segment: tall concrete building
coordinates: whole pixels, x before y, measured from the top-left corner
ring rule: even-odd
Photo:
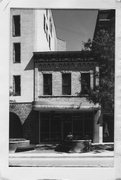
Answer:
[[[14,100],[18,102],[29,102],[33,101],[33,62],[32,58],[34,50],[35,51],[56,51],[57,49],[57,40],[55,28],[51,11],[49,10],[21,9],[12,9],[11,11],[11,15],[10,20],[11,18],[10,35],[10,87],[13,92],[13,96],[10,96],[11,100]]]

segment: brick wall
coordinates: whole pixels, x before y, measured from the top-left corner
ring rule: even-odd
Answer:
[[[15,133],[11,133],[15,135],[16,134],[18,133],[16,132],[18,128],[16,125],[19,118],[22,128],[22,134],[21,136],[26,139],[28,139],[32,142],[30,143],[38,143],[38,132],[39,134],[38,122],[39,118],[38,117],[38,112],[32,110],[32,104],[28,103],[30,104],[20,103],[11,103],[10,106],[10,125],[11,129],[9,130],[15,131]],[[11,124],[12,123],[14,127],[11,127]],[[15,115],[13,116],[11,116],[11,113]]]

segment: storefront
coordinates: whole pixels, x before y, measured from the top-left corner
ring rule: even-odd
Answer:
[[[49,142],[51,143],[56,142],[60,142],[66,139],[67,135],[71,133],[72,134],[74,139],[91,139],[93,143],[94,140],[99,137],[99,124],[97,124],[98,118],[97,112],[98,112],[99,107],[92,104],[86,104],[86,101],[84,102],[80,105],[78,97],[74,105],[72,107],[72,102],[70,103],[64,103],[61,98],[58,102],[58,104],[54,102],[55,103],[50,102],[50,103],[45,100],[37,102],[34,102],[33,105],[34,110],[38,112],[39,116],[38,126],[39,134],[39,143],[44,142],[42,143]],[[74,100],[73,97],[71,100],[75,101]]]
[[[39,121],[40,136],[39,138],[40,142],[57,142],[62,141],[66,138],[69,133],[72,133],[75,139],[82,139],[88,137],[89,139],[93,139],[93,113],[91,112],[79,112],[81,113],[73,112],[74,113],[70,112],[57,112],[43,112],[45,113],[40,113],[40,123]]]

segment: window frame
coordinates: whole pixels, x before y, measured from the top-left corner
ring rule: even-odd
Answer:
[[[21,63],[21,43],[20,42],[15,42],[13,43],[13,63]],[[14,47],[17,46],[19,44],[19,52],[17,51],[17,49],[16,49],[17,47]],[[19,53],[19,55],[17,55]],[[18,61],[17,59],[19,59]],[[17,52],[16,51],[17,51]],[[19,56],[19,57],[18,56]],[[18,58],[17,57],[18,57]]]
[[[62,75],[62,95],[67,96],[65,95],[70,96],[72,92],[71,85],[72,87],[72,81],[71,83],[72,79],[72,74],[69,72],[63,72]],[[65,75],[70,76],[69,79],[70,77],[69,82],[67,79],[65,84],[63,77],[65,76]],[[65,91],[68,92],[70,93],[65,93]],[[66,90],[63,89],[66,88]]]
[[[13,93],[14,91],[13,95],[16,96],[21,96],[21,76],[19,75],[13,75]],[[14,79],[18,77],[19,77],[19,85],[15,84],[17,83],[16,80],[18,79]],[[18,87],[15,86],[19,86],[19,89],[17,93],[16,90]]]
[[[12,35],[13,37],[17,37],[21,36],[21,16],[19,15],[13,15],[12,18]],[[17,17],[19,17],[19,23],[18,21],[16,25],[16,22],[17,20],[14,19]],[[18,24],[19,27],[17,27]],[[18,31],[18,29],[19,29],[19,30]],[[17,31],[19,32],[16,32]]]
[[[46,96],[52,96],[52,73],[43,73],[43,95]],[[47,76],[51,79],[49,79],[50,82],[47,82],[47,85],[45,82],[45,76]],[[45,89],[47,88],[49,91],[49,93],[47,93]],[[47,81],[48,81],[48,80],[47,80]]]
[[[91,90],[91,82],[90,78],[91,74],[90,71],[82,71],[81,74],[81,94],[84,95],[88,95],[88,92],[83,92],[83,91],[82,84],[83,86],[82,81],[82,74],[89,74],[89,90]]]

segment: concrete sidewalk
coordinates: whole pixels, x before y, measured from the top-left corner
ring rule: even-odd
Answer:
[[[84,153],[57,153],[59,152],[53,153],[36,153],[36,151],[31,151],[29,152],[25,152],[10,154],[9,157],[9,166],[16,167],[14,166],[21,167],[113,167],[113,158],[114,152],[110,151],[93,152],[95,151]]]

